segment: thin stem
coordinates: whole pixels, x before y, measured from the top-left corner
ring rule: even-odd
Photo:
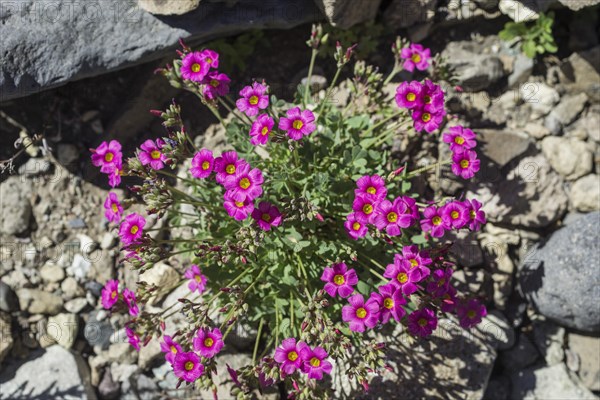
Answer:
[[[445,165],[452,163],[452,160],[447,160],[443,162],[439,162],[422,167],[410,172],[406,174],[405,179],[410,179],[422,173],[423,172]]]
[[[252,124],[252,120],[243,113],[242,112],[241,116],[233,109],[220,97],[217,97],[218,101],[232,114],[237,118],[243,123],[248,123]]]
[[[221,124],[225,129],[227,128],[224,122],[217,109],[216,109],[212,106],[208,104],[205,105],[208,107],[208,108],[219,121]]]
[[[315,62],[316,56],[318,52],[317,50],[313,48],[311,53],[311,57],[308,74],[307,77],[307,81],[305,86],[303,102],[304,108],[307,105],[310,92],[311,92],[311,79]]]
[[[342,69],[342,67],[338,67],[335,74],[333,79],[327,91],[324,99],[323,100],[319,110],[318,114],[319,118],[322,114],[325,106],[329,100],[329,96],[330,96],[336,83]]]
[[[361,136],[366,136],[373,131],[383,125],[388,121],[392,119],[397,116],[401,115],[403,112],[402,110],[399,112],[391,115],[385,118],[362,133]]]
[[[255,363],[260,339],[264,323],[264,319],[261,319],[259,323],[258,329],[253,352],[252,361],[253,366]]]
[[[167,176],[184,181],[185,182],[190,184],[190,185],[194,186],[199,182],[195,182],[189,179],[181,177],[175,174],[162,170],[160,170],[156,171],[160,174]]]
[[[383,86],[384,86],[390,82],[397,73],[401,71],[401,67],[400,69],[399,66],[398,60],[396,60],[394,65],[393,69],[385,80],[384,79]]]

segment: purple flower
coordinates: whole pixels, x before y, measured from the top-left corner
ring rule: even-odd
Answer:
[[[422,94],[423,90],[423,86],[420,82],[416,81],[410,82],[403,82],[397,87],[396,92],[395,99],[398,107],[410,109],[419,108],[423,107],[423,99]]]
[[[422,71],[427,69],[430,64],[431,57],[429,48],[425,48],[419,44],[411,44],[410,46],[401,50],[400,57],[405,60],[403,64],[403,68],[408,71],[413,72],[415,68]]]
[[[193,177],[197,178],[202,179],[209,177],[213,170],[214,166],[214,157],[212,151],[203,148],[193,156],[190,169],[189,170]]]
[[[432,295],[437,298],[444,296],[449,290],[450,285],[450,281],[453,271],[450,267],[445,269],[438,269],[434,271],[431,277],[431,281],[427,284],[426,291]]]
[[[407,217],[406,210],[406,203],[403,202],[401,198],[396,198],[393,203],[388,200],[384,200],[379,203],[377,207],[377,211],[373,221],[377,229],[381,230],[385,229],[387,234],[390,236],[397,236],[401,235],[401,228],[410,226],[410,217]]]
[[[150,165],[151,169],[158,170],[164,168],[164,163],[166,160],[166,156],[160,151],[164,145],[163,139],[157,139],[156,142],[149,139],[148,138],[140,147],[141,150],[138,155],[138,158],[143,165]]]
[[[182,60],[182,64],[180,69],[181,75],[184,80],[190,80],[196,82],[201,82],[204,78],[210,69],[210,65],[204,60],[202,53],[198,52],[192,52],[185,55]]]
[[[487,308],[476,299],[472,299],[464,303],[459,304],[456,310],[457,315],[459,319],[460,326],[466,329],[474,326],[478,324],[482,321],[482,317],[487,315]]]
[[[189,269],[188,268],[184,274],[185,278],[189,279],[188,287],[191,292],[197,291],[200,295],[203,293],[206,287],[207,278],[203,275],[202,275],[198,265],[192,264]]]
[[[118,199],[117,194],[110,192],[104,203],[105,213],[104,215],[109,222],[119,223],[121,216],[123,212],[123,208]]]
[[[227,192],[224,195],[224,201],[223,205],[228,214],[236,220],[239,221],[245,220],[254,210],[254,205],[253,201],[249,199],[245,199],[242,201],[238,201],[233,197],[231,193]]]
[[[423,210],[423,214],[424,218],[420,221],[421,229],[425,232],[430,232],[431,236],[436,238],[444,236],[445,230],[451,229],[450,225],[448,225],[446,221],[444,221],[441,214],[441,210],[433,206],[429,206]]]
[[[434,83],[427,79],[424,84],[423,97],[423,109],[428,112],[432,113],[436,113],[444,109],[444,93],[440,86]]]
[[[332,369],[332,364],[326,360],[328,353],[322,348],[318,346],[311,350],[308,345],[300,350],[300,355],[303,361],[302,366],[302,372],[308,374],[308,378],[319,380],[323,378],[323,373],[330,374]]]
[[[296,343],[296,338],[288,338],[283,340],[281,346],[275,350],[274,359],[281,365],[281,369],[285,374],[290,375],[296,370],[301,368],[303,359],[300,355],[301,350],[308,346],[303,342]]]
[[[405,213],[399,216],[399,225],[404,228],[412,226],[419,218],[419,213],[417,204],[415,199],[407,196],[402,196],[401,200],[406,206]]]
[[[138,351],[140,350],[140,340],[138,336],[133,330],[128,327],[126,329],[125,327],[125,332],[128,339],[129,344],[133,347]]]
[[[108,174],[108,182],[110,186],[114,188],[114,187],[118,186],[121,182],[122,168],[122,164],[120,163],[116,165],[112,172]]]
[[[114,173],[115,169],[121,170],[122,160],[121,145],[117,140],[112,140],[108,143],[103,141],[96,149],[89,149],[92,153],[91,158],[93,165],[99,167],[101,172],[107,174]]]
[[[463,204],[464,204],[467,210],[469,218],[468,221],[468,226],[470,230],[475,231],[480,230],[481,226],[486,223],[485,211],[481,210],[482,204],[475,199],[470,200],[465,200]]]
[[[411,268],[404,263],[402,258],[395,257],[394,263],[387,266],[383,276],[390,279],[390,283],[401,289],[404,295],[408,296],[416,291],[417,289],[416,283],[422,278],[419,270],[415,268]]]
[[[263,145],[267,143],[270,133],[274,125],[274,120],[267,114],[260,114],[257,118],[253,123],[250,130],[249,134],[251,138],[250,142],[254,145]]]
[[[193,346],[195,351],[199,352],[200,355],[206,358],[211,358],[215,356],[223,348],[224,344],[222,337],[221,331],[217,328],[213,328],[212,330],[204,329],[199,329],[196,335],[193,340]]]
[[[358,221],[364,224],[372,223],[377,214],[376,215],[377,205],[377,201],[371,198],[365,196],[359,195],[354,199],[352,207],[354,211],[355,216]]]
[[[379,286],[379,293],[373,293],[371,297],[377,301],[380,307],[380,320],[382,324],[386,324],[392,316],[398,323],[406,313],[402,306],[407,303],[402,294],[402,290],[391,284],[387,284],[385,285]]]
[[[449,313],[447,312],[452,312],[455,310],[457,303],[456,293],[456,289],[452,286],[448,285],[446,293],[441,296],[440,309],[444,312]]]
[[[225,74],[217,71],[212,71],[207,74],[203,81],[204,84],[203,89],[203,94],[207,99],[212,100],[216,99],[217,97],[226,96],[229,92],[229,85],[231,81],[229,77]]]
[[[452,201],[443,206],[440,212],[443,219],[445,223],[453,228],[460,229],[464,227],[469,221],[469,211],[462,202],[456,201]]]
[[[463,178],[464,179],[471,179],[480,168],[480,160],[477,159],[477,155],[475,151],[469,150],[455,151],[452,156],[452,164],[451,168],[454,174]]]
[[[476,146],[475,134],[472,130],[465,128],[462,126],[454,126],[449,128],[449,132],[443,134],[443,141],[449,144],[452,152],[458,151],[461,149],[470,149]]]
[[[210,68],[214,68],[214,69],[218,68],[219,64],[219,55],[218,53],[214,51],[209,49],[206,49],[201,52],[201,56],[203,60]]]
[[[173,363],[173,369],[175,376],[188,382],[193,382],[197,379],[203,374],[204,370],[204,366],[201,364],[199,356],[192,352],[178,352],[175,356]]]
[[[169,363],[173,364],[176,354],[182,351],[182,347],[178,343],[173,340],[171,336],[163,335],[163,340],[160,344],[161,351],[165,354],[165,358]]]
[[[330,267],[325,268],[321,277],[321,281],[326,282],[324,289],[331,297],[335,297],[338,293],[341,298],[346,298],[351,295],[354,290],[353,286],[358,283],[358,278],[354,269],[347,270],[347,264],[343,263],[335,263]]]
[[[352,213],[347,216],[346,222],[345,220],[344,226],[348,234],[352,239],[356,240],[365,236],[368,230],[367,225],[362,223],[357,220],[355,213]]]
[[[137,305],[135,293],[131,290],[127,288],[126,287],[123,291],[123,298],[128,307],[129,311],[129,314],[134,317],[135,317],[140,314],[139,313],[139,309]]]
[[[270,203],[265,201],[261,201],[252,213],[252,217],[257,223],[262,230],[266,231],[270,231],[272,227],[276,227],[280,225],[282,221],[282,215],[278,208]]]
[[[257,168],[250,170],[250,164],[244,164],[239,167],[234,175],[230,175],[225,179],[224,186],[234,199],[238,201],[243,201],[246,199],[252,200],[260,196],[263,192],[262,185],[264,181],[261,170]]]
[[[123,244],[125,245],[129,245],[138,241],[141,237],[143,233],[143,229],[146,223],[145,219],[140,215],[136,213],[131,214],[127,215],[121,224],[119,230],[119,235]]]
[[[414,127],[416,131],[421,131],[425,130],[426,132],[430,133],[438,129],[442,122],[446,112],[442,109],[435,112],[430,112],[425,110],[415,109],[412,114],[412,118],[414,123]]]
[[[408,329],[411,334],[416,335],[423,337],[429,336],[437,327],[437,318],[432,310],[425,308],[415,311],[408,315]]]
[[[378,201],[386,198],[387,190],[384,179],[378,175],[370,176],[366,175],[357,180],[357,189],[355,189],[355,195],[373,199],[373,200]]]
[[[404,263],[408,268],[417,270],[419,273],[419,281],[425,278],[430,275],[430,270],[427,266],[433,263],[430,257],[428,252],[424,250],[419,250],[418,246],[414,245],[410,245],[408,246],[404,246],[402,252],[402,256],[396,255],[395,259]]]
[[[229,151],[224,153],[219,157],[214,160],[214,169],[216,173],[216,179],[219,184],[223,184],[226,178],[229,176],[235,175],[238,169],[244,165],[248,165],[246,161],[242,159],[238,159],[238,155],[236,151]]]
[[[105,285],[101,292],[101,300],[102,304],[105,309],[111,309],[118,300],[119,295],[118,286],[118,280],[108,280]]]
[[[238,94],[242,97],[236,101],[237,108],[249,116],[254,116],[258,114],[260,109],[264,109],[268,107],[269,103],[268,95],[267,93],[268,87],[259,83],[255,82],[250,86],[244,87]]]
[[[293,140],[300,140],[303,136],[307,136],[316,129],[316,125],[314,124],[315,118],[313,113],[309,110],[301,111],[300,107],[295,107],[286,111],[286,117],[281,117],[279,123],[278,128],[287,132],[288,136]]]
[[[342,311],[342,318],[344,322],[348,322],[350,330],[357,332],[364,332],[365,328],[372,328],[376,326],[379,319],[379,305],[375,299],[371,298],[365,302],[363,297],[360,293],[352,296],[348,298],[349,305],[343,306]]]

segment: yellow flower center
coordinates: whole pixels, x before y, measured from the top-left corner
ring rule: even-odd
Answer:
[[[361,227],[361,224],[358,222],[354,222],[352,226],[352,227],[354,231],[358,231]]]
[[[118,212],[118,208],[116,204],[112,204],[111,208],[113,212],[117,213]]]
[[[400,272],[397,276],[397,281],[403,284],[407,282],[408,280],[408,275],[406,273],[402,272]]]
[[[239,208],[242,208],[244,205],[244,203],[242,202],[235,201],[235,205]]]
[[[373,211],[373,206],[370,204],[365,204],[362,209],[364,213],[368,215],[372,213]]]
[[[118,293],[117,291],[112,291],[111,294],[111,299],[115,299],[117,297]]]
[[[107,162],[111,162],[113,160],[114,156],[114,154],[110,152],[109,152],[105,154],[105,161]]]
[[[460,163],[460,167],[463,169],[465,169],[469,167],[469,161],[467,160],[461,160]]]
[[[387,218],[388,222],[389,222],[393,223],[397,221],[398,217],[397,213],[393,212],[389,212],[391,213],[388,213]]]
[[[423,113],[422,118],[422,120],[423,122],[427,122],[431,119],[431,115],[428,113]]]
[[[436,216],[432,218],[432,221],[433,225],[440,225],[442,221],[441,217],[437,216]]]
[[[210,81],[210,85],[216,88],[217,87],[219,86],[219,81],[215,79],[213,79]]]
[[[452,211],[451,214],[450,213],[452,219],[456,219],[460,216],[459,215],[458,211]]]
[[[171,353],[175,354],[177,353],[177,349],[173,344],[170,348]]]
[[[161,152],[157,150],[155,150],[151,152],[151,158],[154,159],[159,159],[161,156]]]
[[[269,130],[267,126],[264,126],[261,131],[261,133],[263,136],[268,134]]]
[[[139,231],[139,227],[136,225],[135,225],[130,228],[130,233],[134,235]]]
[[[271,216],[269,214],[265,213],[263,213],[261,217],[262,220],[266,222],[270,222],[271,218]]]
[[[194,367],[194,363],[190,361],[189,361],[185,363],[184,367],[186,371],[191,371]]]
[[[251,184],[249,179],[247,178],[242,178],[240,181],[239,186],[243,189],[248,189],[248,186],[249,188]]]
[[[415,101],[416,97],[415,93],[410,92],[406,95],[406,99],[411,102]]]
[[[475,318],[476,314],[477,313],[473,310],[469,310],[467,313],[467,317],[471,319]]]
[[[191,66],[191,70],[195,73],[199,72],[201,68],[201,67],[199,63],[195,63]]]
[[[425,104],[431,104],[432,100],[431,96],[427,95],[426,96],[425,94],[424,99]]]
[[[299,130],[303,127],[304,124],[303,123],[301,120],[295,120],[292,125],[294,129]]]
[[[422,327],[426,326],[427,324],[427,320],[424,318],[422,318],[418,320],[418,325]]]
[[[201,166],[203,170],[207,170],[210,166],[210,163],[208,161],[204,161]]]
[[[384,307],[388,309],[392,309],[394,305],[394,303],[392,299],[390,298],[386,298],[383,303]]]
[[[372,194],[376,194],[376,190],[377,191],[375,187],[371,186],[369,187],[368,187],[366,191],[368,192],[366,193]]]
[[[446,282],[444,278],[443,278],[439,280],[437,284],[439,288],[440,287],[443,286],[445,283]]]
[[[322,361],[315,357],[312,357],[310,361],[311,366],[315,367],[319,367]]]
[[[415,53],[416,54],[413,54],[411,58],[413,62],[417,63],[421,61],[421,56],[419,54]]]
[[[471,219],[475,219],[476,215],[475,211],[474,210],[470,210],[469,214]]]
[[[367,312],[365,308],[361,307],[356,310],[356,316],[361,319],[365,318],[367,314]]]
[[[455,143],[459,145],[465,144],[464,143],[465,141],[463,137],[459,136],[456,136],[454,140]]]
[[[234,164],[230,164],[226,166],[225,170],[227,174],[231,174],[230,175],[235,173],[236,169]]]
[[[336,274],[338,275],[335,275],[333,280],[336,285],[341,285],[345,283],[345,279],[343,275],[339,274]]]
[[[194,278],[196,282],[199,282],[197,283],[201,282],[202,278],[202,276],[200,275],[196,275]]]
[[[418,262],[417,260],[413,258],[414,259],[410,259],[409,261],[411,265],[411,268],[413,268],[417,266],[418,266]]]
[[[206,338],[203,343],[204,343],[204,346],[208,347],[212,347],[214,343],[213,339],[211,338]]]
[[[290,351],[287,356],[288,360],[292,361],[292,362],[297,360],[298,358],[298,353],[295,351]]]
[[[250,100],[248,100],[251,105],[257,105],[259,100],[257,96],[255,95],[252,96],[248,99]]]
[[[207,57],[206,59],[205,57],[205,62],[209,64],[212,64],[213,60],[209,57]]]

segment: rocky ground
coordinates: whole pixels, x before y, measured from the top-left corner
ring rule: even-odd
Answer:
[[[496,37],[506,18],[488,19],[483,29],[480,21],[455,23],[459,18],[447,10],[447,24],[429,26],[423,43],[444,54],[456,69],[463,93],[446,86],[450,110],[479,134],[482,167],[477,180],[465,186],[445,170],[420,183],[424,192],[442,194],[466,193],[483,201],[489,222],[480,233],[454,238],[454,253],[463,268],[455,274],[460,283],[486,299],[490,313],[479,329],[464,335],[448,320],[432,340],[411,344],[399,344],[390,350],[390,362],[395,371],[374,380],[368,398],[420,398],[425,397],[507,399],[595,399],[600,392],[600,239],[600,49],[596,35],[575,35],[576,15],[565,12],[557,17],[560,53],[531,61]],[[172,265],[162,264],[143,277],[133,276],[119,263],[117,237],[104,220],[100,206],[108,191],[89,166],[87,149],[105,138],[104,131],[120,137],[128,150],[138,145],[140,138],[161,135],[160,126],[146,111],[164,106],[172,98],[183,104],[186,124],[197,138],[218,136],[218,128],[192,97],[176,91],[151,73],[157,62],[70,84],[55,90],[1,104],[1,159],[11,157],[10,145],[22,131],[45,134],[52,149],[51,156],[36,148],[16,161],[14,174],[1,176],[0,341],[0,398],[151,399],[182,395],[155,342],[135,353],[122,337],[126,315],[106,313],[99,304],[100,289],[106,280],[116,278],[132,283],[139,279],[164,285],[179,278]],[[307,66],[303,41],[310,29],[306,26],[271,35],[269,45],[259,48],[243,75],[247,77],[268,76],[276,93],[284,98]],[[233,368],[248,361],[253,329],[240,329],[229,344],[237,351],[219,356]],[[424,165],[446,157],[436,138],[426,138],[416,157]],[[386,43],[370,59],[391,69]],[[154,304],[160,306],[172,305],[181,294],[181,287]],[[220,398],[229,398],[226,375],[221,375]],[[335,96],[342,107],[347,96],[343,82]],[[332,67],[320,60],[319,72],[327,77]],[[337,382],[339,391],[355,397],[351,389]],[[399,140],[394,145],[401,155],[404,144]]]

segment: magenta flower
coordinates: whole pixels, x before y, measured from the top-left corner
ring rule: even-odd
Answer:
[[[185,278],[189,279],[188,287],[191,292],[197,291],[200,295],[205,291],[207,279],[206,276],[202,275],[198,265],[192,264],[190,268],[185,271],[184,276]]]
[[[387,266],[383,276],[390,279],[390,283],[401,289],[404,295],[408,296],[416,291],[417,289],[416,283],[421,280],[421,275],[419,270],[415,268],[411,268],[404,263],[402,258],[395,257],[394,263]]]
[[[112,192],[110,192],[104,203],[105,213],[104,215],[109,222],[119,223],[121,216],[123,212],[123,208],[120,203],[116,194]]]
[[[126,326],[125,331],[126,335],[128,339],[129,344],[133,347],[138,351],[140,350],[140,340],[138,336],[131,328],[127,327]]]
[[[385,285],[379,286],[379,293],[374,293],[370,296],[376,300],[380,307],[380,320],[382,324],[386,324],[392,316],[398,323],[406,313],[402,306],[407,303],[402,294],[402,290],[391,284],[387,284]]]
[[[454,126],[449,128],[449,132],[443,134],[443,142],[450,144],[450,150],[454,152],[460,149],[470,149],[476,146],[475,134],[472,130],[465,128],[462,126]]]
[[[379,203],[373,221],[377,229],[381,230],[385,229],[386,233],[390,236],[397,236],[401,235],[401,228],[410,226],[411,219],[409,215],[406,214],[406,203],[403,202],[401,198],[396,198],[393,203],[388,200],[384,200]]]
[[[300,355],[301,350],[306,347],[308,347],[305,343],[301,341],[297,343],[295,338],[288,338],[283,340],[281,346],[275,349],[274,360],[281,364],[281,369],[285,374],[290,375],[298,369],[301,369],[302,365],[303,359]]]
[[[352,213],[347,216],[346,222],[345,220],[344,226],[348,234],[352,239],[356,240],[365,236],[368,231],[367,225],[357,220],[355,213]]]
[[[119,229],[119,235],[124,245],[129,245],[133,243],[138,241],[141,237],[143,233],[143,229],[146,223],[145,219],[140,215],[136,213],[133,213],[126,216],[122,222]]]
[[[198,52],[192,52],[185,55],[182,60],[182,64],[180,69],[181,75],[184,80],[190,80],[196,82],[200,82],[204,79],[210,68],[210,64],[206,62],[204,57],[202,53]]]
[[[121,170],[122,160],[121,144],[117,140],[112,140],[108,143],[103,141],[96,149],[89,149],[92,153],[91,158],[93,165],[99,167],[101,172],[107,174],[114,173],[115,169]]]
[[[470,200],[465,200],[463,204],[464,204],[468,212],[469,218],[468,223],[469,230],[476,231],[480,230],[481,226],[486,223],[485,211],[481,210],[482,204],[475,199]]]
[[[442,217],[445,223],[453,228],[458,229],[462,228],[469,223],[469,211],[462,202],[456,201],[452,201],[443,206],[440,211]]]
[[[303,136],[307,136],[316,129],[314,113],[312,111],[308,110],[301,111],[300,107],[295,107],[286,111],[286,117],[280,117],[278,128],[287,133],[289,138],[293,140],[300,140]]]
[[[321,380],[323,377],[323,373],[330,374],[332,369],[332,364],[326,360],[328,353],[322,348],[318,346],[311,350],[309,346],[305,346],[300,350],[300,354],[303,361],[302,366],[302,372],[308,374],[308,378],[311,379]]]
[[[257,118],[253,123],[250,130],[249,134],[251,138],[250,140],[251,144],[255,145],[263,145],[267,143],[270,133],[274,125],[274,120],[267,114],[260,114]]]
[[[151,169],[158,170],[164,168],[165,162],[167,158],[161,151],[161,150],[164,145],[163,139],[157,139],[156,142],[149,139],[148,138],[140,147],[141,150],[138,155],[138,158],[143,165],[150,165]]]
[[[359,293],[348,298],[349,305],[343,306],[342,311],[342,318],[344,322],[348,322],[350,330],[357,332],[364,332],[365,328],[372,328],[376,326],[379,319],[379,303],[373,298],[369,298],[365,303],[363,296]]]
[[[387,190],[384,179],[378,175],[370,176],[366,175],[357,180],[357,189],[355,189],[355,196],[362,196],[373,199],[377,201],[385,199],[387,194]]]
[[[377,215],[377,201],[371,198],[364,196],[359,195],[354,199],[352,207],[354,211],[355,218],[360,222],[364,224],[373,223],[373,222]]]
[[[440,86],[436,84],[429,80],[426,80],[424,84],[423,97],[423,108],[424,110],[433,114],[443,110],[444,106],[444,93]]]
[[[425,130],[426,132],[430,133],[434,131],[439,128],[442,123],[445,113],[444,109],[434,112],[430,112],[423,110],[417,109],[413,111],[412,116],[414,124],[415,131],[421,131]]]
[[[173,340],[171,336],[163,335],[163,340],[160,344],[161,351],[165,354],[165,358],[169,363],[173,364],[176,354],[182,351],[182,347],[178,343]]]
[[[121,182],[122,169],[122,165],[119,163],[114,169],[111,173],[108,174],[108,182],[110,186],[114,188],[114,187],[118,186]]]
[[[430,270],[428,267],[428,265],[432,264],[432,260],[429,256],[428,252],[424,250],[419,250],[418,246],[414,245],[404,246],[402,252],[402,256],[396,255],[395,260],[397,259],[405,264],[408,268],[417,270],[419,272],[419,276],[418,281],[422,280],[430,275]]]
[[[456,310],[457,315],[459,319],[460,326],[466,329],[474,326],[480,323],[483,317],[487,316],[487,308],[476,299],[472,299],[464,303],[459,304]]]
[[[408,227],[412,226],[415,222],[419,220],[419,212],[417,204],[415,199],[407,196],[402,196],[401,198],[402,202],[406,205],[405,213],[399,217],[399,225],[402,227]]]
[[[435,298],[443,297],[449,290],[450,285],[450,281],[453,271],[450,267],[445,269],[438,269],[434,271],[431,277],[431,281],[427,285],[426,289],[428,293],[432,294]]]
[[[175,376],[188,382],[193,382],[199,378],[204,372],[204,366],[201,364],[199,356],[192,352],[178,352],[174,358],[173,365],[173,369]]]
[[[448,285],[446,293],[441,296],[440,309],[444,312],[448,313],[454,311],[457,305],[456,290],[452,285]]]
[[[138,316],[139,314],[139,309],[137,305],[135,293],[131,290],[127,288],[126,287],[123,291],[123,298],[128,307],[129,311],[129,314],[134,317]]]
[[[215,328],[211,330],[205,329],[199,329],[196,335],[193,340],[193,344],[194,350],[198,352],[202,356],[206,358],[211,358],[215,356],[223,348],[224,344],[221,332],[218,328]]]
[[[415,311],[408,315],[408,329],[411,334],[416,335],[423,337],[429,336],[437,327],[437,318],[432,310],[425,308]]]
[[[276,227],[280,225],[282,221],[282,215],[278,208],[270,203],[265,201],[261,201],[251,214],[252,217],[257,223],[260,228],[265,231],[270,231],[272,227]]]
[[[254,210],[254,205],[253,201],[249,199],[245,199],[242,201],[237,201],[228,191],[224,195],[224,201],[223,205],[228,214],[236,220],[239,221],[245,220]]]
[[[419,44],[411,44],[410,46],[401,50],[400,57],[405,60],[403,64],[403,68],[408,71],[413,72],[415,68],[421,71],[425,70],[429,67],[431,58],[430,52],[430,48],[425,48]]]
[[[397,88],[395,98],[398,107],[403,108],[411,109],[420,108],[423,106],[423,99],[422,94],[423,90],[423,86],[420,82],[416,81],[408,82],[404,81]]]
[[[242,97],[236,101],[237,108],[249,116],[254,116],[258,114],[260,109],[268,108],[269,102],[267,91],[268,91],[268,87],[259,83],[255,82],[250,86],[245,87],[238,93]]]
[[[192,160],[190,169],[189,170],[193,177],[197,178],[202,179],[209,177],[213,170],[215,160],[212,151],[204,148],[197,152],[194,156]]]
[[[227,95],[229,92],[229,85],[231,80],[226,74],[216,71],[212,71],[207,74],[203,81],[204,84],[203,89],[203,94],[207,99],[212,100]]]
[[[206,49],[201,52],[201,56],[203,60],[209,67],[210,68],[214,68],[214,69],[218,68],[219,64],[219,55],[218,53],[214,51],[209,49]]]
[[[463,178],[464,179],[471,179],[480,168],[480,160],[477,159],[477,155],[475,151],[469,150],[464,150],[462,151],[457,151],[453,153],[452,158],[453,164],[452,162],[451,168],[454,174]]]
[[[263,192],[262,185],[264,181],[261,170],[257,168],[250,170],[250,164],[244,164],[239,167],[234,175],[230,175],[225,179],[224,186],[234,199],[238,201],[243,201],[246,199],[252,200],[260,196]]]
[[[214,169],[216,173],[216,179],[219,184],[224,184],[225,179],[229,176],[235,175],[238,169],[248,163],[242,159],[238,159],[238,155],[236,151],[229,151],[224,153],[219,157],[214,160]]]
[[[335,263],[328,267],[325,268],[321,277],[321,281],[326,282],[324,289],[331,297],[335,297],[338,293],[341,298],[346,298],[351,295],[354,290],[353,286],[358,283],[358,278],[354,269],[347,270],[347,264],[343,263]]]
[[[431,236],[436,238],[444,236],[445,230],[450,230],[451,226],[447,224],[448,223],[442,219],[441,210],[433,206],[429,206],[423,210],[424,219],[420,220],[421,228],[424,232],[430,232]]]
[[[108,280],[105,285],[101,292],[101,300],[102,304],[105,309],[109,309],[113,307],[117,302],[119,297],[118,284],[118,280]]]

